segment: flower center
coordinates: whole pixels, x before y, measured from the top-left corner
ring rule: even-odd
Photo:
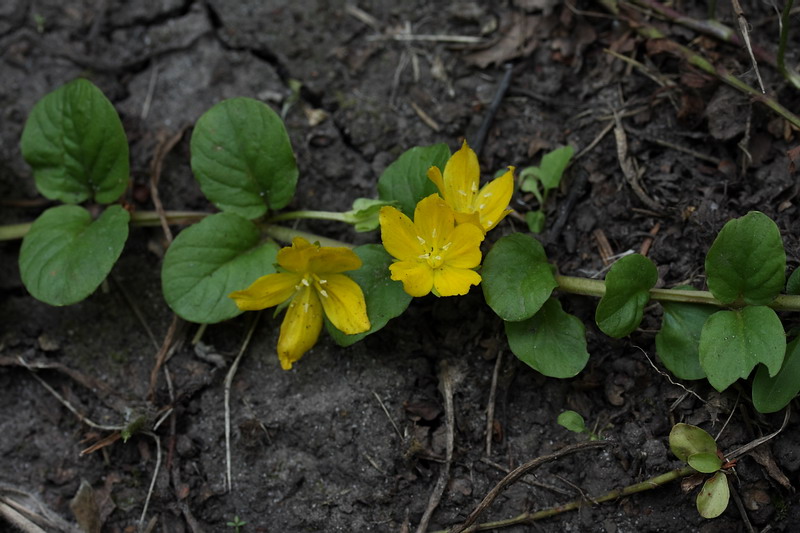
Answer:
[[[445,253],[452,244],[452,242],[449,242],[439,248],[428,245],[426,246],[427,252],[419,256],[419,259],[426,261],[430,268],[435,269],[441,267],[445,260]]]

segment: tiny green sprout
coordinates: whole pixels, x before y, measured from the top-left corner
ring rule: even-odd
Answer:
[[[33,13],[32,15],[36,28],[37,33],[42,34],[44,33],[45,29],[46,20],[44,16],[38,13]]]
[[[523,169],[520,173],[521,184],[520,189],[525,192],[530,192],[535,196],[539,204],[539,209],[526,214],[526,221],[531,232],[539,233],[544,229],[545,217],[543,209],[550,191],[558,187],[565,171],[571,160],[575,150],[570,146],[565,146],[556,149],[544,155],[540,166],[531,166]]]
[[[733,466],[732,462],[725,461],[713,437],[699,427],[682,423],[678,423],[672,429],[669,436],[670,448],[674,455],[697,471],[704,474],[714,474],[706,480],[696,500],[696,504],[699,514],[705,518],[716,518],[724,512],[728,505],[730,494],[727,476],[727,470]]]
[[[230,527],[235,528],[235,533],[240,533],[240,528],[241,528],[247,524],[247,522],[242,520],[237,516],[239,515],[235,515],[233,520],[226,523],[227,526]]]
[[[596,441],[601,439],[600,435],[589,429],[585,424],[584,418],[577,412],[570,410],[566,410],[559,415],[557,419],[557,423],[568,430],[580,434],[584,433],[588,435],[590,441]]]

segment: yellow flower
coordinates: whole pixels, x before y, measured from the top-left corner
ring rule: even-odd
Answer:
[[[436,193],[421,200],[416,207],[413,221],[396,208],[388,206],[382,208],[379,216],[382,240],[385,248],[396,260],[390,267],[391,279],[403,282],[404,290],[409,294],[417,297],[426,295],[432,291],[439,296],[463,295],[469,291],[470,286],[479,284],[482,278],[473,269],[479,266],[481,259],[480,244],[484,237],[484,232],[472,224],[456,225],[454,212]]]
[[[508,207],[513,193],[514,183],[513,175],[514,167],[510,166],[502,176],[479,188],[480,171],[477,155],[464,141],[461,149],[451,156],[445,167],[444,176],[437,166],[432,166],[427,173],[428,177],[438,188],[442,197],[453,209],[458,224],[469,222],[476,225],[486,232],[492,229],[511,211]]]
[[[362,333],[370,329],[363,292],[357,283],[342,273],[360,268],[363,262],[352,250],[342,247],[321,247],[297,236],[291,246],[282,248],[277,255],[277,264],[286,271],[262,276],[245,290],[234,292],[229,295],[241,310],[258,310],[275,306],[290,300],[280,331],[277,349],[282,368],[288,370],[317,342],[323,323],[323,312],[335,327],[346,334]]]

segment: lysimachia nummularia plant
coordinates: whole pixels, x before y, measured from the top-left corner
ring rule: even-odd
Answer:
[[[515,188],[514,167],[509,166],[499,177],[481,186],[479,160],[465,140],[453,155],[446,144],[410,148],[384,170],[377,182],[377,198],[356,198],[348,211],[282,211],[292,201],[300,174],[283,121],[268,105],[248,97],[220,101],[198,119],[191,136],[191,167],[202,191],[219,213],[165,212],[166,223],[199,222],[182,230],[167,250],[162,267],[163,296],[172,310],[187,321],[206,324],[228,320],[247,310],[268,308],[285,309],[277,349],[281,367],[288,369],[315,344],[323,326],[340,345],[347,346],[377,331],[405,311],[413,297],[463,295],[479,284],[489,307],[502,319],[512,353],[545,376],[567,378],[581,372],[589,358],[583,322],[564,310],[557,296],[564,292],[600,297],[594,318],[599,329],[614,339],[628,336],[640,326],[646,306],[655,300],[663,306],[663,321],[654,341],[661,362],[680,379],[705,379],[719,391],[752,376],[753,405],[761,412],[779,411],[800,392],[800,349],[796,339],[789,342],[777,310],[800,310],[800,278],[795,271],[786,283],[786,256],[777,225],[757,211],[726,223],[709,249],[705,263],[708,292],[689,287],[657,290],[658,270],[648,258],[634,253],[615,262],[603,281],[559,275],[539,241],[529,233],[510,233],[494,241],[485,237],[506,218]],[[31,166],[38,190],[46,197],[68,204],[48,209],[32,224],[0,229],[0,237],[9,238],[25,234],[20,254],[22,281],[34,297],[53,305],[68,305],[86,298],[101,284],[122,252],[130,224],[158,224],[156,213],[130,212],[119,203],[129,183],[128,145],[118,115],[100,90],[81,78],[45,96],[32,110],[21,140],[22,154]],[[537,198],[538,210],[524,214],[531,230],[541,231],[548,194],[558,186],[575,151],[564,146],[542,157],[541,164],[522,169],[519,188]],[[359,232],[380,229],[380,242],[356,247],[283,227],[277,223],[306,217],[352,224]]]

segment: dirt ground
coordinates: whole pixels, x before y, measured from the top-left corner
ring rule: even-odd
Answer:
[[[639,330],[622,341],[607,338],[593,326],[595,299],[563,296],[563,305],[586,323],[591,362],[574,380],[546,379],[519,361],[508,350],[501,321],[485,306],[479,289],[463,298],[415,300],[406,314],[353,348],[338,348],[327,336],[289,372],[281,370],[275,352],[278,321],[264,314],[230,389],[232,489],[226,487],[224,379],[254,316],[248,314],[205,330],[202,351],[190,345],[197,326],[180,323],[175,338],[184,340],[164,368],[152,403],[147,398],[155,356],[174,319],[161,295],[160,268],[166,240],[159,228],[135,228],[107,284],[85,302],[66,308],[49,307],[28,296],[17,269],[19,242],[0,242],[0,496],[54,515],[45,531],[78,531],[75,510],[95,518],[86,531],[225,532],[236,516],[247,523],[242,532],[357,531],[414,531],[421,521],[444,465],[448,427],[442,392],[443,368],[453,379],[453,462],[429,531],[459,524],[510,468],[586,439],[555,424],[564,409],[578,410],[610,445],[557,459],[506,489],[479,521],[499,520],[629,485],[682,466],[667,448],[668,430],[678,421],[700,425],[719,437],[721,448],[728,451],[779,428],[784,414],[760,415],[752,408],[745,383],[718,394],[705,382],[687,383],[702,401],[658,373],[653,340],[661,319],[654,305]],[[537,163],[543,152],[569,142],[580,156],[547,206],[549,229],[542,237],[549,257],[564,275],[603,275],[599,233],[617,254],[651,243],[648,255],[659,267],[659,287],[690,282],[701,289],[704,254],[724,222],[756,208],[774,219],[781,230],[792,270],[800,257],[797,174],[791,175],[788,152],[800,138],[776,114],[639,36],[596,1],[514,0],[509,2],[346,0],[146,0],[3,0],[0,11],[0,224],[30,221],[51,204],[39,198],[17,145],[26,116],[38,98],[80,75],[102,88],[121,115],[131,146],[132,186],[125,200],[135,209],[151,211],[150,164],[160,143],[184,132],[165,160],[158,192],[166,209],[211,210],[189,170],[190,127],[205,110],[226,97],[254,96],[284,114],[301,173],[293,208],[347,210],[355,197],[375,197],[377,177],[400,153],[413,146],[446,141],[454,151],[465,136],[473,145],[508,64],[513,75],[479,155],[485,177],[510,164],[520,168]],[[503,531],[708,532],[797,531],[800,441],[797,408],[785,431],[737,464],[734,486],[742,511],[733,503],[719,519],[703,520],[679,483]],[[757,82],[746,51],[678,25],[654,21],[670,39],[699,51],[753,86]],[[81,456],[80,452],[111,433],[82,423],[64,402],[98,425],[118,426],[132,416],[174,408],[157,430]],[[768,3],[741,1],[755,43],[774,54],[778,44],[777,18]],[[615,112],[626,130],[629,154],[641,168],[641,195],[628,184],[620,166],[613,126]],[[766,88],[790,110],[800,111],[800,94],[767,64],[760,65]],[[299,228],[359,244],[379,239],[332,223],[307,222]],[[794,14],[787,65],[800,63],[800,22]],[[678,10],[704,20],[707,3],[678,1]],[[96,504],[70,504],[81,485],[92,487]],[[718,2],[719,21],[737,26],[729,2]],[[525,227],[511,216],[491,239]],[[487,405],[495,409],[490,453],[486,445]],[[518,194],[512,207],[524,214],[536,201]],[[605,50],[636,59],[638,67],[618,59]],[[144,518],[148,488],[158,472]],[[21,366],[20,359],[41,368],[35,372]]]

